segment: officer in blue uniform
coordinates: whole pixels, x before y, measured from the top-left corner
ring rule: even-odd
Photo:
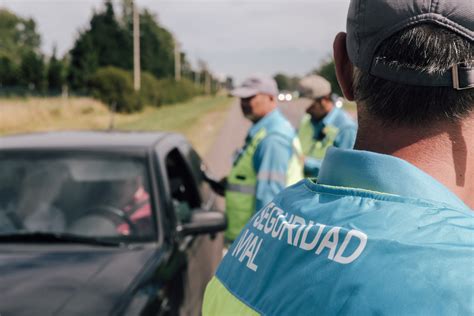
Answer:
[[[286,187],[300,181],[303,177],[303,170],[301,146],[294,129],[291,124],[277,108],[276,97],[278,93],[277,84],[273,78],[260,75],[254,75],[243,82],[241,86],[232,91],[233,95],[239,97],[242,111],[245,117],[253,123],[245,140],[245,144],[235,159],[232,169],[226,180],[225,194],[228,225],[225,236],[227,242],[232,242],[238,235],[243,227],[256,211],[272,200],[274,196]]]
[[[346,98],[357,101],[359,130],[354,150],[330,148],[324,160],[317,180],[306,179],[284,190],[251,219],[229,250],[207,288],[203,308],[203,315],[344,315],[474,315],[474,307],[474,59],[473,0],[428,1],[418,0],[351,0],[347,22],[347,33],[338,34],[333,45],[337,75]]]
[[[331,85],[325,78],[317,75],[311,75],[302,79],[299,84],[303,96],[312,100],[306,111],[301,121],[298,132],[298,136],[300,140],[305,158],[304,167],[305,175],[311,177],[317,177],[321,166],[322,161],[328,149],[333,146],[338,148],[353,149],[357,131],[357,126],[350,116],[340,107],[336,106],[331,94],[332,90]]]

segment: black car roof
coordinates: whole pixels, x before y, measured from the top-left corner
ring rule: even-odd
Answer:
[[[47,132],[27,134],[22,134],[0,137],[0,150],[7,149],[35,149],[40,148],[71,149],[76,148],[80,149],[97,148],[114,148],[135,147],[144,148],[153,146],[158,142],[166,138],[170,138],[179,134],[164,132],[136,132],[114,131],[76,131],[56,132]]]

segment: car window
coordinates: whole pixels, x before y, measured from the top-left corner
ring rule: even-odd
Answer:
[[[188,166],[178,149],[173,149],[166,157],[166,166],[169,188],[171,195],[176,216],[179,222],[185,222],[189,221],[192,209],[200,207],[201,202],[199,194],[194,182]]]
[[[119,157],[112,155],[60,154],[18,154],[13,153],[0,155],[0,235],[15,232],[54,232],[97,237],[116,238],[125,240],[134,238],[149,239],[155,235],[155,229],[145,160],[141,158]]]
[[[202,201],[202,208],[207,210],[211,208],[215,201],[215,196],[208,182],[204,181],[202,170],[207,170],[208,174],[212,175],[209,170],[209,169],[201,159],[196,151],[190,147],[189,150],[189,155],[191,163],[195,172],[195,177],[197,180]]]

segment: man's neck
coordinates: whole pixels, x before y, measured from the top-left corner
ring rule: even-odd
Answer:
[[[466,119],[461,123],[438,123],[428,127],[389,127],[379,124],[374,120],[365,120],[360,117],[359,126],[355,149],[364,150],[395,156],[409,162],[430,175],[446,186],[467,204],[470,208],[474,209],[474,112],[470,119]]]
[[[248,119],[254,124],[256,124],[257,123],[265,117],[272,113],[276,108],[277,108],[275,104],[275,106],[271,107],[268,108],[265,112],[258,116],[254,116]]]

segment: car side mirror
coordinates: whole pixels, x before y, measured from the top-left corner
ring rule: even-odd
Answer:
[[[181,234],[186,235],[213,234],[223,231],[227,228],[227,221],[224,213],[217,211],[206,211],[197,209],[192,212],[190,221],[182,224],[177,227],[177,229]]]

